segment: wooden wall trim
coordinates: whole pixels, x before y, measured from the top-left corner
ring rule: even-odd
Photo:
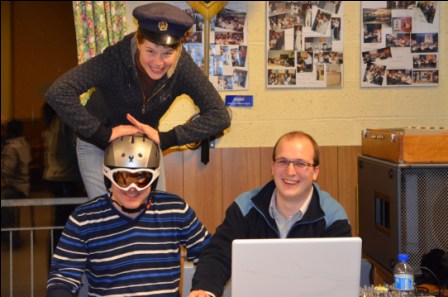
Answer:
[[[260,148],[230,148],[222,150],[223,164],[222,172],[223,170],[223,207],[224,211],[232,203],[234,199],[242,193],[257,187],[261,186],[260,177],[261,168],[260,157]]]
[[[320,171],[319,176],[317,181],[320,187],[324,190],[331,194],[331,196],[337,200],[339,200],[338,185],[339,185],[337,167],[338,169],[337,147],[320,147]]]
[[[263,185],[271,179],[272,147],[265,147],[261,148],[219,148],[210,150],[210,161],[206,166],[200,162],[200,150],[173,150],[165,154],[164,158],[166,177],[167,191],[177,194],[184,198],[196,212],[210,232],[214,232],[216,228],[222,221],[227,208],[237,196],[244,192]],[[323,146],[320,152],[320,174],[318,180],[320,187],[329,193],[342,204],[346,211],[352,225],[353,235],[358,235],[357,204],[357,158],[361,151],[361,146]]]
[[[359,234],[358,219],[358,194],[357,196],[358,173],[357,158],[361,152],[361,146],[340,146],[338,149],[338,172],[337,172],[339,188],[338,199],[346,211],[352,226],[352,233],[357,236]]]

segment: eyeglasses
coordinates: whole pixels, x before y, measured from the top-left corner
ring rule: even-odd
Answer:
[[[160,172],[159,167],[155,170],[147,168],[129,169],[123,168],[119,168],[111,169],[106,166],[103,166],[103,172],[106,177],[115,185],[122,190],[127,191],[133,186],[139,191],[147,189],[155,180],[159,176]]]
[[[276,166],[280,168],[288,168],[290,163],[292,163],[295,170],[302,170],[308,167],[314,167],[315,165],[311,163],[306,162],[301,160],[290,160],[282,158],[281,158],[274,160],[275,167]]]

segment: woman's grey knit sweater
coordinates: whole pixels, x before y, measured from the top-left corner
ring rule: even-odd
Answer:
[[[188,95],[199,109],[201,115],[193,121],[189,121],[170,130],[159,133],[162,150],[178,145],[182,145],[203,140],[219,133],[230,126],[230,117],[219,94],[187,52],[183,49],[177,64],[173,65],[174,69],[157,81],[151,94],[145,98],[138,80],[135,64],[133,58],[136,50],[134,34],[130,34],[117,44],[109,47],[101,54],[74,68],[57,79],[47,92],[45,98],[48,103],[56,110],[63,120],[75,130],[81,138],[102,148],[107,145],[111,135],[113,127],[120,125],[129,125],[125,115],[129,113],[142,122],[158,129],[160,120],[178,96],[184,94]],[[95,90],[85,106],[81,104],[79,96],[94,86]]]

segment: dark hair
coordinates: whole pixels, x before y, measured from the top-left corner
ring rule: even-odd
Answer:
[[[319,154],[319,147],[317,143],[314,138],[310,135],[304,132],[300,131],[292,131],[285,134],[278,139],[273,149],[273,153],[272,157],[275,162],[275,160],[277,147],[280,141],[285,138],[291,139],[296,138],[305,138],[310,140],[313,146],[314,154],[313,161],[313,165],[318,167],[320,159]]]
[[[44,126],[46,127],[50,126],[50,125],[57,116],[57,114],[55,110],[46,102],[45,102],[42,108],[42,112],[43,116]]]
[[[17,137],[22,136],[23,130],[23,123],[17,120],[13,119],[7,123],[7,138],[13,138]]]

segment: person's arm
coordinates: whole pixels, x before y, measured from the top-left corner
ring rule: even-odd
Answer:
[[[175,75],[179,75],[176,87],[178,93],[188,95],[198,107],[201,115],[193,121],[189,121],[182,125],[177,126],[172,130],[164,132],[159,132],[161,147],[163,151],[175,145],[182,145],[203,140],[222,132],[230,126],[230,115],[220,95],[202,71],[194,62],[188,53],[183,52],[181,59],[176,69]]]
[[[194,290],[189,293],[188,297],[216,297],[213,293],[201,290]]]
[[[216,232],[213,236],[211,242],[202,254],[198,262],[193,279],[191,292],[196,291],[202,291],[209,292],[217,296],[221,296],[223,292],[225,284],[229,279],[231,275],[231,251],[232,241],[237,238],[244,238],[245,230],[245,225],[243,216],[237,204],[233,202],[226,211],[226,216],[222,224],[217,228]],[[193,296],[199,292],[194,292]]]
[[[314,183],[315,189],[317,189],[320,199],[321,206],[325,214],[325,218],[327,225],[324,236],[327,237],[351,237],[352,233],[351,226],[344,208],[340,205],[338,201],[331,197],[330,193],[321,190],[317,183]]]
[[[67,288],[61,287],[52,287],[48,289],[47,292],[46,296],[49,297],[73,297],[78,296],[77,294],[70,292]]]
[[[143,133],[145,132],[134,125],[120,125],[112,128],[112,132],[110,137],[109,142],[111,142],[120,137],[131,135],[133,135],[137,133]],[[154,142],[158,143],[156,140],[151,138]],[[151,126],[145,125],[149,127]]]
[[[155,129],[148,125],[141,122],[136,119],[131,114],[127,114],[126,116],[129,122],[140,131],[145,134],[145,135],[156,143],[160,145],[160,141],[159,132]]]
[[[81,103],[79,96],[97,85],[110,74],[104,72],[106,67],[101,67],[101,65],[108,63],[104,54],[95,57],[84,63],[68,71],[61,76],[50,86],[45,95],[45,99],[68,125],[85,137],[89,137],[98,132],[101,123],[99,119],[93,115],[89,113]]]
[[[340,220],[334,221],[330,226],[329,225],[325,232],[325,237],[351,237],[352,235],[351,226],[348,221],[348,219],[344,219]]]
[[[197,217],[193,209],[185,202],[184,212],[181,219],[180,234],[179,238],[181,243],[186,249],[187,254],[185,258],[189,261],[197,262],[201,254],[209,243],[211,239],[211,235],[206,228]]]
[[[129,82],[125,81],[127,79],[126,75],[129,70],[124,65],[121,49],[131,41],[126,38],[120,46],[116,45],[107,48],[103,53],[96,56],[68,71],[58,78],[50,87],[45,95],[45,99],[54,109],[66,124],[76,131],[83,139],[96,145],[99,147],[104,148],[114,136],[112,126],[107,123],[109,115],[108,104],[119,104],[119,101],[115,102],[106,102],[104,97],[105,95],[102,90],[109,90],[122,85],[127,86]],[[95,104],[95,109],[98,114],[94,114],[88,111],[83,105],[80,100],[80,96],[95,87],[90,100],[94,100]],[[120,136],[125,134],[115,131],[114,134]]]
[[[85,249],[85,240],[82,236],[83,233],[82,226],[78,217],[76,217],[76,210],[69,218],[53,255],[47,285],[47,296],[57,297],[74,296],[78,293],[81,286],[81,280],[84,272],[87,259],[87,252]]]
[[[9,183],[8,179],[16,170],[16,169],[18,162],[17,154],[13,147],[10,145],[6,145],[3,149],[1,153],[1,170],[2,182],[2,186],[7,186]]]

